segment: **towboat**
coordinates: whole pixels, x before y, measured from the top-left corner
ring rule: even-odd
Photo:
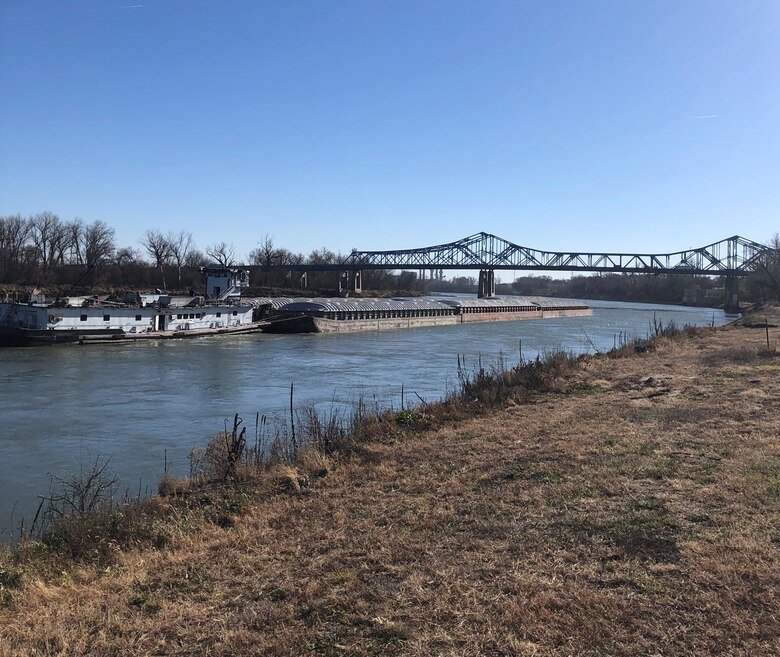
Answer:
[[[110,343],[119,341],[166,338],[180,338],[231,333],[259,332],[267,323],[255,320],[256,305],[241,301],[241,290],[249,285],[248,271],[229,267],[205,267],[200,269],[206,278],[206,296],[176,296],[160,293],[150,294],[130,293],[120,301],[97,296],[66,297],[48,301],[43,295],[31,295],[25,302],[11,301],[0,302],[0,346],[28,346],[73,343]]]

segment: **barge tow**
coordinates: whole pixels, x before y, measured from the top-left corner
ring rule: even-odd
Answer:
[[[269,323],[263,332],[274,333],[322,333],[368,331],[461,324],[465,323],[521,320],[592,315],[592,309],[579,301],[541,297],[504,296],[480,299],[440,298],[347,299],[337,298],[288,299],[271,299],[272,309],[266,319]]]

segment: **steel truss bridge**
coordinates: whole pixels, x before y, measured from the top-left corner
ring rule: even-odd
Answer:
[[[340,271],[339,291],[358,292],[362,289],[362,272],[368,270],[392,270],[415,269],[421,271],[479,269],[478,297],[488,297],[496,295],[495,270],[558,271],[580,271],[610,273],[671,274],[720,276],[725,277],[726,310],[738,311],[738,280],[760,266],[763,256],[773,253],[774,249],[737,235],[699,248],[661,254],[575,252],[544,251],[521,246],[491,234],[482,232],[456,241],[436,246],[405,250],[377,251],[354,251],[341,263],[287,265],[269,265],[258,267],[263,271],[301,272],[301,286],[307,287],[307,272]]]
[[[380,269],[460,269],[600,272],[623,273],[684,274],[695,275],[744,276],[754,270],[763,255],[772,250],[766,246],[739,236],[730,237],[703,247],[663,254],[566,252],[538,250],[518,245],[491,234],[482,232],[447,244],[407,250],[377,251],[353,251],[344,262],[327,268],[350,271]],[[323,271],[323,266],[308,265],[295,270]]]

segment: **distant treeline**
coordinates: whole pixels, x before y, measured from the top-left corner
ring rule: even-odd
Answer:
[[[209,265],[233,266],[239,264],[253,266],[311,264],[339,264],[347,256],[324,248],[312,251],[308,256],[277,247],[268,234],[249,252],[247,261],[239,262],[235,245],[223,241],[207,246],[202,250],[195,244],[191,233],[184,231],[164,233],[155,229],[146,230],[136,246],[117,244],[114,229],[100,219],[89,223],[77,218],[66,222],[50,211],[27,217],[13,215],[0,217],[0,284],[23,287],[91,289],[96,288],[124,288],[201,289],[204,283],[198,267]],[[420,288],[416,273],[410,272],[365,271],[362,280],[364,288],[382,290],[415,290]],[[250,280],[255,288],[295,288],[301,286],[300,274],[270,273],[256,270]],[[339,281],[338,272],[318,272],[308,274],[308,287],[313,290],[337,290]]]
[[[498,294],[512,294],[530,296],[541,296],[630,301],[641,301],[659,303],[681,303],[687,291],[700,290],[699,297],[711,296],[717,299],[715,303],[722,301],[718,295],[718,288],[722,288],[722,284],[719,280],[706,277],[685,276],[610,274],[595,274],[591,275],[580,275],[565,279],[554,278],[544,275],[524,276],[515,278],[512,283],[497,283]],[[452,281],[436,282],[432,287],[438,291],[476,292],[477,280],[473,277],[460,277]]]
[[[190,232],[147,229],[135,245],[117,245],[114,229],[101,220],[87,222],[78,218],[67,221],[49,211],[28,217],[18,215],[0,216],[0,284],[22,287],[52,287],[79,290],[119,288],[134,289],[202,289],[203,281],[198,267],[209,265],[231,266],[240,264],[235,245],[221,241],[199,249]],[[717,290],[723,287],[721,279],[680,275],[641,275],[599,274],[557,280],[548,276],[525,276],[498,286],[498,293],[671,303],[681,303],[686,291],[699,290],[698,297],[720,301]],[[430,279],[419,277],[416,271],[389,272],[365,270],[362,275],[363,290],[405,291],[476,292],[477,280],[475,276],[458,276],[449,280],[441,278],[441,272],[434,272]],[[247,260],[240,263],[251,267],[306,264],[338,264],[346,259],[346,255],[322,248],[305,255],[277,246],[267,233],[248,254]],[[776,233],[769,245],[775,248],[741,284],[741,297],[749,301],[780,300],[780,237]],[[252,273],[251,283],[256,290],[301,288],[300,274],[279,272],[269,273],[257,269]],[[338,289],[340,275],[336,272],[308,273],[308,290],[332,292]]]
[[[579,275],[566,279],[558,279],[547,276],[525,276],[516,278],[512,283],[498,283],[496,293],[532,296],[541,296],[676,304],[685,302],[694,305],[719,306],[725,299],[724,281],[719,277],[676,275],[610,274]],[[772,267],[762,268],[740,281],[740,298],[744,301],[757,302],[780,301],[780,263],[776,257]],[[440,292],[477,292],[477,281],[475,277],[459,277],[449,281],[436,281],[430,284],[429,290]]]
[[[722,303],[724,295],[723,284],[720,280],[702,276],[669,275],[615,274],[598,274],[587,276],[575,276],[568,279],[553,279],[549,277],[525,277],[517,279],[511,286],[517,294],[538,294],[549,296],[626,301],[641,301],[657,303],[679,303],[683,301],[687,291],[691,301],[696,290],[700,291],[699,297],[713,300],[715,304]]]

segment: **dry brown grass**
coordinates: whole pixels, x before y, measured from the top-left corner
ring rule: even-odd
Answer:
[[[780,361],[751,355],[766,345],[764,333],[742,327],[657,339],[653,349],[628,358],[585,358],[549,380],[548,393],[505,396],[505,406],[487,416],[434,421],[427,431],[417,416],[403,417],[411,426],[339,454],[307,453],[296,466],[278,466],[231,502],[216,494],[202,504],[217,506],[224,523],[195,516],[169,532],[167,547],[121,552],[112,568],[83,567],[37,576],[0,565],[0,583],[14,600],[0,611],[0,655],[600,655],[780,655]]]

